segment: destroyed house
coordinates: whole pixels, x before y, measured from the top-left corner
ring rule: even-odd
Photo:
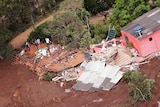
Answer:
[[[160,8],[157,7],[144,14],[133,21],[122,28],[121,31],[123,42],[121,43],[125,46],[129,46],[129,44],[132,44],[135,49],[137,49],[138,53],[142,56],[144,57],[156,52],[159,52],[160,50],[160,41],[159,43],[160,37]]]

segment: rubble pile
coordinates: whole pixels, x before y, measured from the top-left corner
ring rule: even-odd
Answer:
[[[49,54],[48,50],[47,45],[42,44],[38,50],[35,49],[37,48],[33,46],[35,45],[31,45],[31,51],[27,52],[24,51],[24,48],[20,53],[15,59],[14,64],[23,64],[27,66],[33,71],[35,71],[40,78],[42,78],[43,73],[48,71],[53,72],[61,72],[66,69],[77,66],[80,63],[84,61],[84,55],[81,51],[77,49],[70,51],[65,50],[59,45],[54,46],[53,49],[51,47],[52,53],[51,50],[49,55],[48,52]]]
[[[48,53],[48,49],[46,45],[44,45],[37,50],[36,50],[34,46],[32,46],[31,51],[34,50],[34,52],[30,52],[26,53],[22,51],[19,56],[17,56],[15,63],[25,64],[25,65],[29,66],[31,70],[36,72],[40,79],[43,79],[42,76],[45,72],[49,71],[50,72],[59,73],[59,75],[58,75],[51,80],[53,81],[57,81],[61,80],[66,81],[71,81],[75,80],[78,82],[72,86],[73,89],[83,91],[96,91],[100,89],[105,90],[109,90],[113,88],[119,81],[123,76],[124,72],[129,70],[132,71],[136,71],[140,70],[139,65],[147,63],[149,63],[149,60],[154,57],[160,55],[156,53],[154,53],[145,57],[143,57],[139,55],[137,51],[133,48],[131,48],[125,47],[121,45],[121,41],[116,39],[114,39],[110,41],[102,41],[101,43],[94,45],[92,45],[88,51],[84,52],[80,51],[82,50],[77,49],[70,51],[65,50],[59,45],[54,46],[49,50],[53,50],[49,52]]]

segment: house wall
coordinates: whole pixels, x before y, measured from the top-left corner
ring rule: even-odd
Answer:
[[[146,56],[154,52],[159,51],[160,51],[160,41],[159,43],[160,37],[160,30],[159,30],[155,32],[142,39],[140,42],[140,46],[141,52],[139,53],[143,56]]]
[[[126,32],[121,31],[122,37],[122,41],[123,39],[122,44],[123,46],[127,46],[127,42],[126,41],[125,36],[127,36],[130,43],[132,43],[135,49],[137,49],[138,52],[141,53],[140,45],[140,41],[138,40],[133,36]]]
[[[160,50],[160,29],[156,32],[155,33],[155,39],[158,50],[159,52]]]

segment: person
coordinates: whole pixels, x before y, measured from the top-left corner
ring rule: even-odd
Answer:
[[[108,12],[104,12],[104,20],[106,20],[109,13]]]
[[[50,52],[53,53],[55,49],[52,41],[50,41]]]
[[[36,50],[38,50],[38,43],[36,38],[34,42]]]
[[[85,58],[87,62],[91,61],[92,59],[90,54],[87,50],[87,52],[85,52]]]
[[[48,49],[49,55],[50,53],[50,42],[49,38],[45,38],[45,39]]]
[[[39,50],[40,46],[40,39],[38,37],[37,42],[37,47]]]
[[[27,51],[30,51],[30,46],[29,42],[26,42],[25,45]]]
[[[50,42],[49,38],[45,38],[45,39],[47,46],[48,46]]]

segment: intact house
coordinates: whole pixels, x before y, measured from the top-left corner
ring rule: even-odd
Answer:
[[[158,7],[144,14],[133,21],[122,28],[121,31],[123,42],[121,43],[125,46],[129,46],[127,45],[132,44],[136,50],[137,50],[140,55],[144,57],[156,52],[160,52],[160,8]]]

